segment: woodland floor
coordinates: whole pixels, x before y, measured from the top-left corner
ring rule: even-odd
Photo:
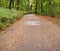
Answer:
[[[24,15],[21,20],[18,21],[7,29],[1,33],[2,35],[0,38],[0,51],[60,51],[60,29],[57,25],[53,24],[51,20],[52,20],[52,19],[48,17],[49,18],[45,17],[45,19],[43,15],[43,17],[38,15],[32,14],[27,14],[29,15]]]

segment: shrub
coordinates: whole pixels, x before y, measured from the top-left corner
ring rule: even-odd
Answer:
[[[18,11],[14,9],[10,10],[6,8],[0,8],[0,29],[4,29],[8,26],[16,21],[16,20],[21,18],[21,16],[25,13],[22,11]]]

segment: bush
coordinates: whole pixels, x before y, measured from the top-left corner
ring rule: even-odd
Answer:
[[[7,9],[3,8],[0,8],[0,29],[4,29],[8,26],[16,21],[16,20],[21,18],[21,16],[25,13],[22,11],[18,11],[14,9],[10,10],[6,8]]]

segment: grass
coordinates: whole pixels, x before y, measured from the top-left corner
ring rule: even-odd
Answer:
[[[18,11],[15,9],[10,10],[6,8],[0,8],[0,30],[2,30],[6,29],[6,27],[10,26],[10,25],[16,21],[16,20],[21,18],[21,17],[24,13],[24,11]]]

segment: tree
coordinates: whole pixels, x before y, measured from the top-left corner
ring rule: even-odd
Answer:
[[[1,4],[2,0],[0,0],[0,7],[2,4],[2,2]]]
[[[37,15],[37,11],[38,7],[37,9],[38,4],[38,0],[35,0],[35,12]]]
[[[14,0],[9,0],[9,9],[13,8],[14,6]]]
[[[12,7],[12,0],[9,0],[9,9],[13,8]]]
[[[17,1],[17,10],[19,10],[19,5],[20,1],[18,0]]]
[[[41,13],[43,13],[43,0],[41,2]]]
[[[49,0],[49,6],[50,12],[50,16],[54,17],[55,15],[54,14],[54,10],[52,0]]]
[[[12,2],[12,7],[14,7],[14,0]]]

